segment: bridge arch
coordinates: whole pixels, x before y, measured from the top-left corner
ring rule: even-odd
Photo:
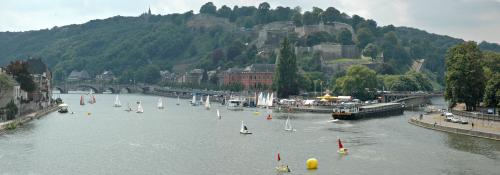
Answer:
[[[58,86],[54,86],[53,89],[55,89],[59,90],[61,94],[65,93],[69,93],[68,92],[63,90],[66,89],[64,87],[62,88]]]
[[[95,94],[96,93],[102,93],[99,89],[99,87],[94,85],[95,84],[76,84],[68,86],[69,89],[77,87],[87,87],[93,90]]]

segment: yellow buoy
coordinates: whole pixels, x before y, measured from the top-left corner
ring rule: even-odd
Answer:
[[[255,115],[258,115],[258,112],[255,112]]]
[[[88,112],[88,115],[92,114],[90,113],[92,112]]]
[[[317,168],[318,162],[315,158],[310,158],[312,159],[307,160],[307,167],[312,169]]]

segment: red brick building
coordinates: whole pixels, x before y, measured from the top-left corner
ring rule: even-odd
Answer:
[[[262,85],[266,84],[269,88],[272,84],[272,79],[275,75],[275,64],[253,64],[245,68],[232,68],[228,69],[224,75],[224,84],[241,83],[245,85],[245,90],[254,89],[259,83],[259,81]]]

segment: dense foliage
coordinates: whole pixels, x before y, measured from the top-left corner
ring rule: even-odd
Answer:
[[[276,76],[273,77],[273,85],[275,86],[280,97],[288,97],[288,95],[295,95],[298,93],[297,76],[298,69],[297,60],[294,50],[288,39],[285,35],[280,44],[280,51],[278,61],[276,65]]]
[[[375,91],[378,86],[378,83],[376,77],[375,72],[371,70],[364,66],[359,65],[355,65],[350,67],[347,71],[345,76],[336,80],[335,91],[339,91],[345,95],[349,95],[353,96],[362,100],[372,100],[374,96],[371,92]]]
[[[450,101],[452,103],[465,103],[468,110],[475,110],[476,106],[475,104],[479,102],[483,98],[486,84],[486,78],[484,74],[484,70],[481,64],[482,58],[483,58],[482,53],[476,42],[470,41],[471,42],[460,43],[456,46],[451,47],[448,51],[449,54],[446,58],[446,67],[448,72],[445,76],[444,82],[446,83],[446,88],[443,96],[446,101]]]

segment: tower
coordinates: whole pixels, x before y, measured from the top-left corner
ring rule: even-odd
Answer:
[[[148,15],[151,15],[151,11],[149,6]]]

